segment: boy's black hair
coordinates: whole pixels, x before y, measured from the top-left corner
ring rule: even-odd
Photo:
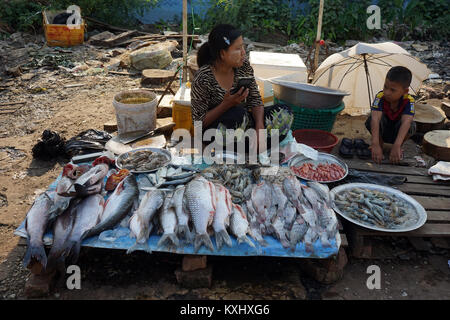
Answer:
[[[402,66],[395,66],[390,69],[385,77],[389,80],[400,84],[405,88],[409,88],[412,79],[412,75],[411,71],[407,68]]]

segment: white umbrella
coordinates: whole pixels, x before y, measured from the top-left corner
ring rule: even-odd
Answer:
[[[391,42],[385,42],[376,44],[360,43],[344,51],[332,55],[323,61],[315,73],[313,84],[326,87],[347,91],[351,94],[344,98],[345,108],[343,112],[353,116],[360,115],[367,115],[370,111],[370,106],[377,92],[383,90],[384,83],[386,75],[389,69],[394,66],[403,66],[408,68],[412,73],[412,81],[410,87],[412,90],[411,94],[415,94],[421,86],[423,80],[425,80],[431,72],[426,65],[422,63],[408,52],[399,46]]]

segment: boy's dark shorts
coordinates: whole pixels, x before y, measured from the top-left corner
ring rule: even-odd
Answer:
[[[401,120],[392,121],[383,113],[380,123],[380,134],[383,142],[392,144],[395,143],[396,138],[398,134],[401,124]],[[412,120],[408,135],[413,136],[416,132],[416,123]],[[366,129],[371,133],[371,114],[365,122]]]

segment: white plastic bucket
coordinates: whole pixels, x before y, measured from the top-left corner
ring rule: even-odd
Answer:
[[[113,105],[115,109],[118,129],[118,134],[121,135],[128,133],[147,132],[155,129],[156,128],[157,98],[155,93],[146,90],[142,90],[131,90],[123,91],[114,96]],[[143,99],[142,103],[138,102]]]

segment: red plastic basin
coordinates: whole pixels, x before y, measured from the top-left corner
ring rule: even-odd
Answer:
[[[307,145],[321,152],[331,153],[333,149],[337,144],[339,140],[338,137],[333,134],[326,131],[315,129],[299,129],[292,132],[293,136],[297,142]]]

